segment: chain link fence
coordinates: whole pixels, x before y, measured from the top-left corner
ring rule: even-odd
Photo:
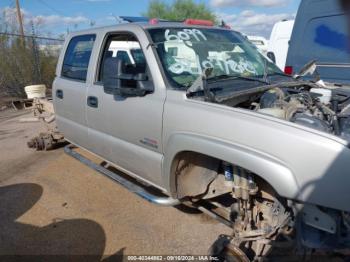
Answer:
[[[57,60],[64,40],[52,38],[35,36],[34,34],[23,36],[17,34],[7,33],[0,33],[0,103],[5,103],[15,99],[25,98],[24,87],[28,85],[42,84],[46,85],[49,93],[54,79]]]

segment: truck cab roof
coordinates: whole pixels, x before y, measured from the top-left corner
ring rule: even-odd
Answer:
[[[212,25],[195,24],[196,21],[202,21],[211,22],[206,20],[195,20],[191,19],[190,23],[186,23],[186,21],[181,22],[173,21],[167,21],[155,19],[151,19],[148,21],[143,21],[129,22],[123,23],[107,26],[93,28],[82,30],[71,32],[69,36],[73,35],[88,34],[95,33],[103,31],[110,31],[122,29],[141,28],[145,30],[147,29],[166,28],[170,27],[171,28],[179,28],[183,27],[190,28],[204,28],[224,30],[232,30],[232,29],[224,27]]]

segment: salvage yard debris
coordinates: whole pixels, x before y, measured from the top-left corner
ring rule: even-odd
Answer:
[[[27,143],[28,147],[33,148],[39,151],[43,150],[45,151],[53,149],[61,145],[66,144],[63,134],[58,131],[55,121],[55,115],[53,105],[51,99],[41,98],[34,98],[33,103],[33,114],[41,123],[45,125],[47,132],[41,133],[37,136],[33,138]]]

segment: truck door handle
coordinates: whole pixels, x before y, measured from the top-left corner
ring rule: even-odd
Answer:
[[[87,105],[93,108],[98,108],[98,98],[93,96],[88,96],[87,101]]]
[[[57,90],[56,91],[56,97],[60,99],[63,99],[63,91],[59,89]]]

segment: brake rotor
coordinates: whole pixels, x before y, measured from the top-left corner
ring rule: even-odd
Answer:
[[[250,260],[244,252],[238,247],[232,244],[228,244],[223,250],[222,253],[221,258],[223,258],[223,261],[230,262],[249,262]]]
[[[223,262],[249,262],[250,260],[245,253],[245,252],[231,242],[232,241],[232,237],[224,235],[220,235],[218,239],[214,242],[209,251],[209,254],[214,257],[218,258],[218,261]]]

